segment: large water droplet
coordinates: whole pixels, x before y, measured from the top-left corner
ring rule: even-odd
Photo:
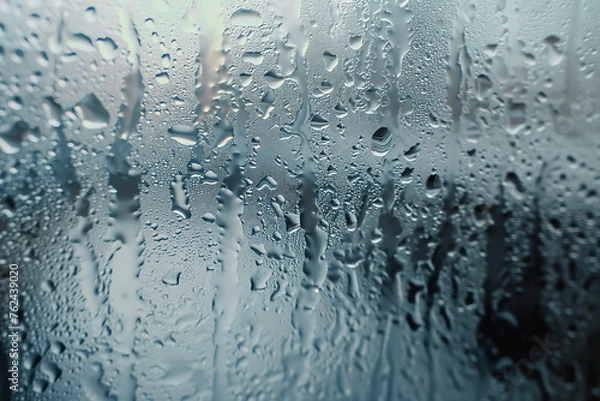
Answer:
[[[253,10],[243,9],[239,9],[232,14],[230,19],[231,23],[235,25],[246,26],[259,26],[264,22],[259,12]]]
[[[98,38],[96,42],[100,53],[104,60],[113,60],[115,56],[118,47],[112,39],[108,37]]]
[[[442,181],[438,174],[434,173],[429,176],[426,182],[426,196],[430,198],[432,198],[436,196],[441,192],[442,186]]]
[[[197,141],[197,136],[198,132],[196,128],[192,126],[182,125],[176,124],[169,128],[168,131],[170,138],[183,145],[189,146],[193,146]]]
[[[28,124],[20,120],[7,130],[0,132],[0,149],[7,154],[12,154],[16,153],[21,149],[23,142],[26,138],[35,141],[38,139],[39,135],[36,130],[31,130]]]
[[[181,273],[181,272],[175,269],[170,269],[162,278],[162,282],[166,285],[172,286],[176,286],[179,285],[179,281]]]
[[[174,213],[184,218],[188,218],[191,217],[190,205],[186,188],[184,180],[185,176],[181,174],[176,174],[171,184],[171,188],[173,205],[172,209]]]
[[[83,127],[89,129],[100,129],[105,128],[108,124],[110,116],[108,111],[104,107],[98,98],[92,93],[90,93],[80,100],[78,104],[74,106],[74,110],[77,116],[81,121]]]
[[[374,156],[383,157],[388,153],[391,148],[392,144],[392,135],[390,130],[386,127],[381,127],[372,134],[371,141],[371,150]]]

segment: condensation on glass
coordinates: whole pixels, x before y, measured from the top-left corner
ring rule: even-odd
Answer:
[[[19,1],[0,1],[0,248],[2,299],[6,299],[9,263],[20,265],[21,391],[1,394],[15,400],[185,400],[600,400],[600,201],[599,76],[600,2],[589,0],[359,0]],[[7,302],[2,302],[2,341],[7,345]],[[3,387],[9,357],[1,353]]]

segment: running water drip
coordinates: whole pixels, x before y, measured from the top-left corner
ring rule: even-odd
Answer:
[[[176,174],[170,186],[171,188],[171,195],[173,204],[172,209],[175,214],[181,217],[186,219],[191,217],[190,205],[187,190],[185,183],[186,176],[182,174]]]
[[[71,149],[64,131],[63,122],[63,114],[62,107],[52,98],[49,97],[43,100],[42,106],[46,113],[48,124],[56,135],[57,143],[55,150],[56,155],[52,163],[52,167],[55,178],[64,190],[69,200],[73,203],[79,195],[81,190],[81,184],[77,176],[76,170],[73,164]],[[102,108],[104,112],[108,113]]]
[[[219,206],[216,222],[220,229],[220,238],[219,255],[220,267],[216,272],[213,282],[216,288],[215,297],[213,303],[213,311],[215,315],[215,329],[213,340],[215,346],[214,361],[213,401],[217,401],[234,399],[228,377],[228,367],[230,363],[230,348],[232,344],[231,331],[236,314],[238,299],[237,295],[239,282],[238,269],[240,245],[244,237],[241,217],[244,212],[244,193],[246,188],[245,169],[248,153],[248,137],[246,133],[247,114],[244,104],[239,104],[233,131],[233,137],[229,152],[229,160],[226,169],[228,173],[218,193],[217,199]]]
[[[291,42],[295,44],[295,52],[296,68],[290,76],[296,83],[299,93],[300,107],[292,126],[292,134],[298,136],[301,142],[301,148],[300,152],[303,162],[299,178],[300,182],[297,191],[299,196],[300,226],[304,231],[305,247],[303,270],[305,277],[292,314],[292,323],[298,332],[300,339],[300,347],[297,355],[291,355],[287,357],[288,362],[295,361],[290,392],[295,385],[300,385],[307,380],[309,371],[315,333],[317,316],[315,310],[321,298],[321,289],[327,276],[328,264],[324,258],[324,252],[327,246],[328,236],[326,231],[320,226],[320,220],[317,194],[318,188],[316,172],[317,168],[309,137],[304,130],[308,127],[314,126],[315,116],[311,118],[309,94],[305,83],[307,78],[307,67],[305,54],[308,46],[307,36],[301,21],[301,14],[302,6],[299,0],[289,7],[292,13],[283,13],[283,20],[282,29],[288,32]],[[324,128],[323,118],[319,117],[320,124],[316,129]],[[334,68],[330,62],[329,67]]]
[[[115,333],[116,347],[122,355],[121,364],[121,373],[118,378],[116,388],[119,395],[119,400],[134,401],[137,381],[134,375],[133,370],[137,359],[134,349],[136,328],[142,306],[138,292],[141,287],[139,275],[143,260],[142,256],[145,242],[139,221],[140,201],[139,197],[140,173],[133,170],[126,159],[131,151],[131,145],[123,139],[116,139],[111,149],[111,154],[107,157],[109,176],[109,185],[114,189],[110,201],[110,237],[115,243],[115,248],[109,259],[112,272],[110,279],[110,304],[116,315],[121,327],[120,332]]]
[[[116,244],[109,258],[109,264],[112,272],[109,290],[110,307],[114,310],[121,329],[114,335],[116,342],[115,347],[122,356],[120,360],[119,374],[115,386],[120,401],[132,401],[136,400],[137,379],[134,372],[134,368],[137,362],[137,355],[134,349],[137,327],[143,305],[138,293],[142,285],[139,277],[142,264],[145,241],[139,220],[140,214],[140,197],[141,171],[132,168],[128,161],[133,146],[127,141],[135,134],[142,109],[142,99],[144,91],[140,69],[140,58],[139,54],[140,40],[132,18],[122,9],[118,9],[122,29],[121,35],[128,46],[127,60],[131,66],[131,71],[124,80],[122,90],[123,100],[115,130],[116,137],[112,145],[107,161],[109,176],[109,185],[113,190],[109,203],[110,217],[110,237]]]
[[[223,8],[220,0],[196,0],[192,7],[193,18],[200,31],[199,42],[200,47],[196,61],[197,65],[195,80],[195,94],[199,103],[196,109],[196,118],[194,125],[207,129],[205,120],[208,115],[215,114],[214,101],[218,98],[219,84],[228,74],[225,63],[225,56],[222,47],[224,27],[223,18]]]
[[[454,181],[459,173],[461,150],[460,140],[461,132],[461,118],[463,111],[463,101],[466,97],[466,88],[465,84],[466,80],[469,75],[470,59],[465,42],[465,30],[470,20],[467,9],[468,5],[466,1],[461,0],[456,3],[456,14],[454,17],[452,28],[452,36],[449,42],[449,56],[447,74],[447,94],[446,99],[451,112],[451,122],[449,135],[445,144],[446,148],[447,170],[446,172],[448,181]]]
[[[564,99],[558,108],[558,112],[553,113],[553,119],[558,131],[564,135],[573,136],[580,134],[585,123],[583,106],[578,94],[579,87],[578,82],[579,60],[578,51],[584,35],[583,28],[583,23],[585,4],[585,0],[573,0],[571,7],[571,20],[569,24],[569,29],[566,52],[567,56],[567,60],[565,72],[566,76],[565,82],[566,86],[564,93]]]
[[[139,54],[141,43],[138,32],[131,16],[127,16],[125,11],[121,8],[117,9],[121,24],[121,36],[128,46],[128,51],[127,60],[131,66],[131,70],[124,80],[122,92],[124,98],[119,113],[119,120],[117,124],[117,134],[119,138],[126,139],[132,134],[137,132],[137,127],[142,110],[142,103],[144,91],[145,90],[140,69],[140,56]]]
[[[98,261],[95,253],[89,241],[88,234],[89,230],[93,227],[93,223],[89,216],[90,210],[90,197],[94,191],[92,186],[87,191],[80,195],[76,205],[77,213],[77,225],[71,229],[69,235],[74,247],[74,254],[80,261],[79,265],[80,269],[78,273],[79,286],[93,321],[96,321],[102,305],[107,301],[99,271]]]

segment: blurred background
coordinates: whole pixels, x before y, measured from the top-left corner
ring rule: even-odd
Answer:
[[[600,2],[588,0],[302,0],[2,1],[0,5],[0,296],[2,300],[2,383],[9,383],[9,264],[19,265],[19,393],[3,387],[0,398],[10,400],[174,401],[211,400],[475,400],[600,400],[600,138],[599,93]]]

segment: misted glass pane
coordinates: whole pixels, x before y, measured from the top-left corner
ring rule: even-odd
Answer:
[[[595,69],[600,62],[600,2],[591,0],[104,0],[0,0],[0,267],[2,400],[105,401],[291,400],[482,401],[600,400],[600,80]]]

